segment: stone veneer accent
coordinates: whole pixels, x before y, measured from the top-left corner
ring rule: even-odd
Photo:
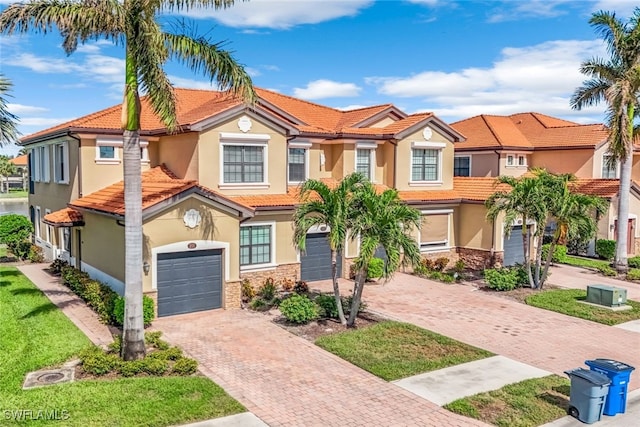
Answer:
[[[501,267],[503,260],[503,252],[494,252],[492,257],[491,251],[478,249],[464,248],[461,247],[457,249],[458,258],[464,261],[466,268],[473,270],[481,270],[488,268]]]
[[[225,282],[224,287],[224,295],[223,308],[227,309],[234,308],[241,308],[241,282],[237,281],[235,282]]]
[[[154,302],[154,317],[157,318],[158,316],[158,312],[157,295],[157,291],[147,291],[149,292],[144,292],[144,295],[150,297]]]
[[[298,280],[300,276],[300,263],[295,263],[293,264],[286,264],[280,265],[273,269],[245,272],[241,272],[240,277],[242,279],[248,279],[256,290],[264,283],[267,278],[272,278],[277,283],[285,279],[293,280],[294,282]]]

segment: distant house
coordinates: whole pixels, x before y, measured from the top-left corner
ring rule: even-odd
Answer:
[[[12,163],[16,166],[16,174],[9,176],[9,186],[10,188],[26,190],[28,183],[28,155],[21,155],[9,160]]]

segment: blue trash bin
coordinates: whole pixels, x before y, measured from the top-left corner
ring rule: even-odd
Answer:
[[[626,409],[626,405],[628,385],[631,372],[636,368],[621,362],[608,359],[585,360],[585,364],[592,370],[604,374],[611,380],[611,382],[605,403],[603,414],[613,416],[619,413],[624,413]]]

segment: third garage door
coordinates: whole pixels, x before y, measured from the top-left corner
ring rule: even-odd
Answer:
[[[163,253],[158,254],[157,259],[158,316],[166,316],[212,309],[222,307],[222,259],[223,255],[221,249]]]
[[[504,237],[504,259],[503,266],[511,266],[517,264],[522,264],[524,260],[522,230],[522,226],[514,226],[511,231],[509,237]]]
[[[332,277],[331,252],[328,239],[328,233],[313,233],[306,236],[306,252],[301,255],[301,280],[306,281],[311,281],[331,279]],[[342,256],[338,253],[337,261],[338,273],[338,277],[341,277],[342,265]]]

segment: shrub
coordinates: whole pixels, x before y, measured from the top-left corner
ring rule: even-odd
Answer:
[[[41,263],[44,261],[44,257],[42,248],[33,244],[30,244],[30,248],[27,257],[28,260],[33,263]]]
[[[488,269],[484,270],[484,278],[489,288],[499,291],[509,291],[518,287],[518,272],[514,269],[505,269]]]
[[[143,372],[143,364],[142,360],[135,360],[133,361],[126,361],[121,363],[118,369],[118,371],[122,376],[127,377],[131,377]]]
[[[343,312],[347,315],[350,314],[353,300],[353,295],[348,295],[350,296],[342,297],[341,299],[343,308]],[[365,302],[361,300],[360,305],[358,310],[358,314],[366,310],[367,306]]]
[[[367,269],[367,280],[377,279],[383,276],[384,270],[384,260],[377,258],[372,258],[369,263]]]
[[[265,311],[269,310],[270,306],[264,299],[260,298],[255,298],[250,302],[249,307],[250,309],[258,311]]]
[[[251,283],[249,279],[245,278],[242,280],[241,287],[241,293],[242,299],[245,303],[250,301],[255,297],[256,293],[254,288]]]
[[[466,269],[466,266],[463,260],[462,259],[458,259],[460,260],[457,260],[453,268],[453,270],[454,272],[459,274],[459,275],[463,274]]]
[[[567,257],[567,247],[563,245],[555,245],[552,257],[552,262],[557,263],[562,263],[566,261]],[[542,258],[544,262],[548,255],[549,247],[550,249],[550,244],[546,244],[542,246]]]
[[[438,257],[433,263],[433,269],[437,271],[443,271],[449,263],[449,259],[446,257]]]
[[[635,257],[628,258],[628,266],[631,268],[640,268],[640,256],[633,256]]]
[[[265,281],[258,291],[258,295],[266,301],[270,301],[274,299],[277,291],[277,287],[273,278],[269,277]]]
[[[280,311],[288,321],[300,324],[306,323],[318,317],[318,309],[315,303],[305,296],[299,295],[294,295],[283,301],[280,306]]]
[[[114,370],[119,367],[121,361],[116,354],[106,353],[98,347],[93,346],[81,352],[80,357],[83,368],[85,371],[98,376],[104,375]]]
[[[144,326],[147,327],[151,325],[151,323],[155,317],[154,308],[154,302],[151,298],[146,295],[143,295],[143,318]],[[115,300],[113,306],[113,317],[117,325],[123,325],[124,319],[125,301],[124,297],[118,296]]]
[[[6,244],[12,252],[17,244],[28,239],[33,231],[33,225],[29,219],[22,215],[16,214],[9,214],[0,216],[0,243]]]
[[[296,294],[305,294],[309,292],[309,288],[307,283],[305,281],[299,280],[295,283],[293,290]]]
[[[318,305],[319,309],[319,313],[318,314],[322,317],[334,318],[338,318],[338,311],[336,303],[335,296],[331,294],[319,294],[313,301]]]
[[[607,260],[611,260],[614,258],[616,249],[616,242],[617,241],[613,240],[600,239],[596,241],[596,253],[602,258]]]
[[[169,365],[167,361],[155,358],[147,357],[139,361],[141,363],[142,371],[154,376],[160,376],[164,374],[169,369]]]
[[[291,279],[287,278],[285,279],[283,279],[280,285],[281,285],[282,290],[285,292],[289,292],[293,290],[295,283],[295,281]]]
[[[182,376],[186,376],[194,374],[197,370],[198,364],[196,360],[189,358],[184,357],[176,361],[172,368],[172,372]]]
[[[148,353],[147,357],[149,357],[164,360],[178,360],[183,357],[182,350],[178,347],[173,346],[167,349],[162,350],[158,350]]]
[[[434,268],[434,261],[430,259],[426,258],[423,258],[420,263],[421,267],[422,267],[427,270],[433,270]]]
[[[113,342],[107,345],[109,351],[119,355],[122,347],[122,335],[114,335],[113,338]]]
[[[148,345],[153,345],[156,349],[161,350],[165,350],[169,348],[169,344],[165,341],[161,339],[162,333],[161,331],[155,331],[151,332],[145,332],[145,343]]]
[[[616,270],[610,267],[611,266],[598,266],[597,269],[599,272],[605,276],[615,277],[617,274]]]
[[[30,240],[23,240],[12,245],[8,245],[10,251],[17,257],[22,260],[28,259],[31,252],[31,249],[33,245]]]
[[[632,269],[630,269],[626,275],[626,280],[632,280],[637,281],[635,280],[640,280],[640,269],[634,268]]]
[[[63,268],[69,266],[68,262],[59,258],[56,258],[50,265],[50,271],[55,274],[61,274]]]

